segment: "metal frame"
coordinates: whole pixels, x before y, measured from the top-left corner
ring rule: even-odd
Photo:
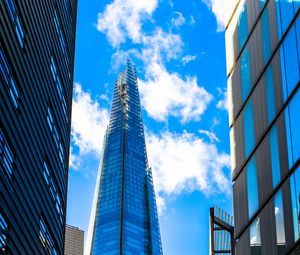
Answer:
[[[235,255],[235,243],[234,236],[233,217],[226,212],[220,209],[221,208],[211,207],[210,210],[210,251],[210,255],[220,254]],[[225,234],[228,233],[230,238]]]

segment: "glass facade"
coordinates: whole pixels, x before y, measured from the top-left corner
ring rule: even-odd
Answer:
[[[252,159],[248,165],[247,168],[247,184],[248,204],[248,210],[249,218],[253,216],[253,214],[257,211],[258,207],[258,194],[257,179],[256,166],[255,159]]]
[[[101,174],[99,189],[97,192],[98,196],[91,251],[92,255],[101,254],[153,254],[157,255],[162,254],[162,252],[155,197],[153,187],[151,169],[148,165],[140,103],[135,67],[128,61],[126,68],[119,76],[115,84],[110,120],[105,139],[102,164],[100,168]]]
[[[258,218],[257,217],[251,225],[250,228],[250,239],[251,255],[260,255],[261,253],[261,242],[260,225],[260,219]]]
[[[299,209],[300,199],[300,191],[299,187],[300,177],[300,64],[300,18],[299,10],[300,2],[296,0],[250,0],[248,1],[236,1],[236,6],[226,27],[226,33],[227,69],[231,142],[234,208],[236,248],[236,254],[286,255],[291,254],[299,248],[300,228],[300,213]]]
[[[77,0],[26,1],[12,0],[0,0],[0,134],[0,254],[11,255],[64,255],[64,243],[69,167],[69,157],[71,122],[71,109],[73,89],[73,72],[74,68],[77,8]]]

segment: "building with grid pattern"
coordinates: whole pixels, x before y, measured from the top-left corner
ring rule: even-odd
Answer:
[[[300,33],[299,0],[235,0],[235,5],[231,13],[226,29],[227,72],[228,82],[230,132],[232,163],[232,178],[233,182],[235,238],[237,255],[273,255],[300,254],[300,125]]]
[[[18,0],[0,0],[0,7],[0,177],[0,254],[24,255],[63,254],[65,228],[69,154],[74,57],[77,8],[77,0],[22,1]]]
[[[86,252],[93,255],[102,254],[149,254],[158,255],[162,254],[160,235],[154,190],[153,187],[151,169],[148,165],[144,133],[138,88],[135,67],[128,61],[125,69],[119,76],[115,84],[110,120],[105,137],[102,163],[99,169],[100,179],[99,177],[96,192],[96,209],[95,213],[92,217],[90,228],[92,238],[90,250]]]
[[[84,253],[84,231],[83,231],[76,227],[68,225],[66,225],[65,236],[65,242],[64,255],[83,255]]]

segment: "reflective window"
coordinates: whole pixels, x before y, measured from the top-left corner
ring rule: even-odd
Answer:
[[[42,243],[47,254],[52,255],[58,255],[53,239],[47,227],[43,218],[41,218],[40,221],[40,227],[39,236],[40,240]]]
[[[280,191],[275,195],[274,200],[274,210],[276,226],[276,231],[277,245],[278,255],[280,255],[284,253],[286,243],[285,234],[284,215],[282,197],[282,192]]]
[[[277,16],[278,34],[279,38],[281,38],[284,33],[285,32],[294,16],[293,3],[291,0],[276,0],[276,12]]]
[[[278,184],[279,183],[281,178],[280,171],[280,162],[278,142],[277,128],[275,125],[270,132],[270,146],[271,156],[272,174],[272,178],[273,188],[275,188]]]
[[[257,181],[256,164],[255,159],[253,159],[248,163],[247,168],[247,183],[248,203],[248,208],[249,218],[251,218],[258,208],[258,192]]]
[[[55,206],[58,213],[60,217],[61,222],[63,222],[63,210],[61,204],[61,200],[59,195],[57,191],[57,188],[52,177],[52,175],[49,169],[49,168],[48,164],[44,161],[44,165],[43,174],[45,180],[47,184],[48,190],[50,190],[50,192],[55,203]]]
[[[260,219],[258,218],[256,218],[252,224],[250,226],[250,241],[251,255],[260,255],[261,253],[261,243],[260,226]]]
[[[21,47],[23,48],[24,46],[24,31],[21,24],[20,19],[17,12],[15,5],[13,0],[6,0],[6,4],[12,21],[15,28],[15,31],[19,42]]]
[[[267,102],[268,118],[269,124],[271,123],[275,116],[275,110],[274,91],[274,85],[273,78],[272,65],[270,64],[266,71],[265,76],[266,90]]]
[[[252,102],[250,99],[244,110],[244,134],[245,152],[245,157],[247,158],[253,150],[255,142],[254,135],[254,128],[253,111]]]
[[[7,240],[8,232],[7,234],[8,228],[8,226],[6,221],[0,211],[0,250],[1,254],[6,254],[7,250]]]
[[[261,10],[263,8],[266,2],[266,0],[260,0],[260,4]]]
[[[246,41],[248,34],[248,27],[247,14],[247,10],[246,1],[244,0],[240,2],[241,8],[239,15],[238,22],[238,28],[239,42],[239,46],[241,50]]]
[[[2,166],[1,169],[3,169],[9,178],[12,178],[12,176],[14,169],[14,159],[13,154],[7,141],[1,129],[0,130],[0,166]]]
[[[9,66],[4,56],[2,49],[0,47],[0,67],[1,73],[4,78],[6,86],[9,91],[11,98],[16,109],[17,108],[18,108],[19,93],[13,77],[11,74]]]
[[[295,22],[296,30],[297,39],[298,53],[298,58],[299,68],[300,70],[300,15],[298,15],[298,17]],[[300,5],[300,1],[298,1],[298,5]]]
[[[265,8],[264,12],[263,12],[261,20],[262,24],[262,40],[264,59],[264,63],[267,63],[268,59],[269,60],[271,53],[270,35],[269,28],[269,19],[268,8]]]
[[[65,40],[60,24],[58,16],[56,10],[54,10],[54,22],[57,33],[59,37],[59,39],[63,53],[65,54],[66,52],[66,45]]]
[[[295,162],[299,159],[300,155],[300,132],[299,128],[300,118],[300,92],[299,89],[293,98],[285,112],[286,131],[287,137],[288,154],[289,160],[289,167],[291,168]]]
[[[61,141],[61,139],[58,133],[56,124],[55,123],[53,117],[52,111],[50,107],[48,107],[47,112],[47,119],[48,125],[52,134],[53,138],[58,150],[60,159],[63,165],[64,161],[64,153]]]
[[[282,79],[286,81],[283,82],[283,86],[284,96],[286,100],[287,98],[293,90],[299,80],[299,71],[298,58],[296,41],[295,26],[293,26],[285,39],[282,47],[280,51],[282,75]]]
[[[300,192],[300,168],[298,168],[295,172],[290,178],[291,194],[292,200],[293,220],[294,233],[295,241],[297,241],[300,237]]]
[[[248,95],[249,95],[251,88],[251,82],[250,63],[250,58],[249,51],[248,47],[246,47],[243,52],[241,56],[240,65],[241,73],[241,77],[242,95],[242,101],[244,102]]]
[[[57,65],[55,60],[53,56],[51,56],[51,64],[50,69],[52,73],[53,78],[56,85],[56,87],[59,97],[63,111],[63,114],[66,120],[66,122],[68,122],[67,105],[63,89],[61,80],[57,70]]]

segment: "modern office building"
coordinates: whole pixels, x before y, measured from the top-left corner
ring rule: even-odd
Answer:
[[[227,255],[235,255],[235,242],[234,235],[233,218],[231,215],[217,207],[210,207],[209,228],[210,236],[209,251],[209,255],[218,255],[222,254]]]
[[[86,253],[94,255],[101,254],[149,254],[158,255],[162,254],[159,226],[151,170],[148,165],[144,133],[138,88],[135,67],[128,61],[125,69],[119,76],[115,84],[110,120],[105,137],[102,163],[99,170],[101,177],[97,186],[96,193],[96,211],[92,219],[91,227],[92,235],[91,250]]]
[[[76,227],[68,225],[66,225],[65,234],[65,242],[64,255],[83,255],[84,253],[84,231],[83,231]]]
[[[77,0],[22,1],[18,0],[0,0],[0,7],[0,177],[0,254],[21,255],[64,254],[64,242],[68,173],[68,166],[70,135],[75,37],[77,6]]]
[[[232,165],[232,172],[234,207],[234,224],[237,255],[271,255],[300,254],[300,242],[299,238],[300,224],[300,91],[299,87],[300,57],[300,33],[299,0],[235,0],[236,4],[232,11],[226,30],[227,65]]]

